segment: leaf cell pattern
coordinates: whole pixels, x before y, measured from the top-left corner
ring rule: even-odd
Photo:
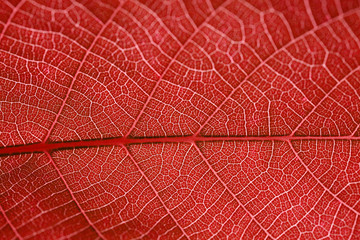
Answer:
[[[355,0],[341,1],[279,0],[254,1],[250,0],[170,0],[166,1],[152,0],[5,0],[0,3],[0,239],[355,239],[360,238],[360,2]]]

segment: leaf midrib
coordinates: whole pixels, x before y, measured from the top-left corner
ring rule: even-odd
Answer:
[[[356,136],[171,136],[167,137],[152,137],[140,138],[122,137],[112,138],[96,139],[76,141],[52,142],[40,143],[36,143],[24,145],[7,146],[0,149],[0,155],[7,155],[23,153],[28,153],[50,151],[61,149],[73,148],[90,147],[109,146],[120,145],[139,144],[162,143],[189,143],[211,141],[284,141],[307,140],[360,140],[360,137]]]

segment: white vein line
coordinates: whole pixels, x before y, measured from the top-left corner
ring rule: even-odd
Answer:
[[[181,42],[180,41],[170,30],[166,24],[162,21],[161,17],[160,17],[150,8],[145,4],[139,1],[136,1],[136,4],[138,4],[142,6],[142,8],[143,8],[147,11],[156,19],[157,19],[159,24],[165,29],[166,29],[168,34],[181,46]],[[183,1],[179,1],[179,3],[181,6],[182,8]],[[191,26],[195,29],[196,29],[196,25]],[[190,18],[189,22],[192,22],[192,19],[189,17]],[[141,25],[140,22],[139,25]],[[188,16],[190,15],[186,15]]]
[[[189,237],[185,232],[183,228],[179,226],[179,225],[170,211],[166,206],[162,199],[160,197],[158,193],[154,187],[151,183],[151,182],[147,177],[143,171],[130,153],[130,152],[126,146],[122,145],[120,146],[125,150],[127,154],[130,158],[142,176],[146,181],[149,185],[152,190],[163,206],[167,213],[172,219],[177,226],[182,232],[184,236],[186,236],[189,240]]]
[[[103,239],[106,239],[100,231],[101,230],[97,229],[86,214],[86,213],[82,208],[80,204],[77,200],[70,188],[60,170],[57,166],[55,162],[49,153],[49,152],[46,151],[44,152],[48,158],[55,169],[57,173],[61,179],[65,186],[72,198],[75,203],[86,220],[89,224],[95,231],[98,235],[100,237]]]
[[[102,27],[94,39],[84,55],[83,59],[82,59],[69,87],[65,97],[59,110],[48,132],[43,141],[43,143],[45,143],[49,137],[56,124],[57,123],[62,111],[65,106],[66,102],[69,97],[76,79],[79,74],[80,74],[82,66],[86,61],[87,56],[90,54],[93,47],[96,43],[98,39],[105,30],[107,26],[113,19],[116,15],[117,12],[121,9],[122,5],[123,4],[119,4],[110,17],[107,21]]]
[[[52,40],[53,40],[55,36],[59,36],[61,38],[65,38],[63,39],[67,40],[73,44],[77,47],[84,51],[86,51],[86,49],[83,45],[79,44],[76,40],[72,39],[66,35],[61,32],[52,32],[44,30],[38,29],[33,29],[26,26],[21,25],[16,23],[11,23],[11,25],[21,29],[25,31],[30,32],[33,34],[44,35],[52,35]],[[14,40],[28,45],[40,47],[46,50],[56,50],[55,48],[49,49],[44,48],[43,46],[39,44],[22,41],[21,39],[16,39],[18,38],[11,37],[8,35],[5,36],[8,38],[10,38]],[[60,51],[57,51],[61,53],[72,59],[74,59],[75,58],[71,58],[70,55]],[[77,59],[73,61],[79,62],[81,61],[77,60]],[[96,35],[92,34],[93,37],[96,37],[94,36]]]
[[[328,236],[330,240],[331,237],[330,235],[332,231],[335,224],[334,225],[334,221],[335,221],[340,210],[342,206],[342,204],[340,203],[336,212],[334,215],[334,217],[330,225],[331,225],[331,227],[328,233],[327,238]]]
[[[218,13],[219,9],[220,9],[230,0],[228,0],[223,3],[211,14],[207,17],[204,21],[192,34],[181,46],[177,51],[176,53],[164,70],[152,90],[150,94],[139,113],[136,119],[128,131],[128,133],[123,137],[128,137],[131,133],[133,129],[134,129],[140,118],[143,114],[145,110],[156,91],[161,81],[174,62],[176,62],[176,59],[179,55],[185,48],[194,36],[199,33],[201,29],[206,23],[208,21]]]
[[[2,33],[0,35],[0,42],[5,35],[6,30],[7,31],[9,26],[11,23],[11,22],[16,14],[22,6],[26,1],[27,0],[22,0],[21,2],[17,4],[17,5],[13,10],[11,14],[8,19],[8,20],[4,26]]]
[[[354,225],[353,223],[351,234],[349,235],[349,239],[352,239],[353,236],[357,237],[353,234],[355,234],[354,231],[355,231],[355,227],[359,218],[359,215],[357,215],[354,221]]]
[[[347,78],[357,71],[360,70],[360,66],[359,66],[351,71],[338,82],[315,106],[302,120],[298,125],[292,132],[290,135],[290,136],[294,136],[294,135],[297,131],[308,118],[311,114],[315,112],[315,111],[321,104],[323,102],[329,97],[331,93],[337,89],[343,82],[346,82]],[[340,104],[335,101],[334,102],[336,103],[342,107]]]
[[[17,238],[22,239],[23,239],[18,232],[15,227],[7,216],[4,210],[0,204],[0,211],[4,217],[6,221],[12,230],[15,234]]]
[[[291,229],[291,227],[297,227],[302,220],[308,216],[311,212],[312,211],[316,211],[314,210],[317,205],[320,201],[326,192],[326,191],[327,190],[323,189],[324,190],[320,197],[318,199],[308,212],[301,217],[298,221],[296,225],[292,225],[292,226],[277,237],[279,239]],[[300,230],[299,232],[301,233]],[[341,204],[340,205],[341,207]]]
[[[351,136],[355,136],[355,135],[360,128],[360,124],[358,124],[358,125],[355,129],[351,135]]]
[[[295,150],[290,140],[287,140],[287,142],[289,145],[292,151],[299,160],[301,164],[305,167],[306,170],[321,186],[324,189],[332,196],[342,204],[348,208],[356,214],[359,214],[359,212],[352,207],[350,206],[345,202],[338,197],[326,187],[324,185],[313,173],[303,161],[302,159]]]
[[[196,133],[193,134],[195,135],[199,135],[199,134],[202,129],[214,116],[219,110],[225,104],[227,100],[231,99],[232,95],[241,87],[242,83],[247,80],[261,68],[262,66],[267,65],[266,61],[270,59],[277,54],[282,50],[296,43],[297,40],[302,39],[307,36],[313,34],[318,30],[324,27],[329,25],[334,22],[338,21],[342,19],[346,16],[353,14],[353,13],[358,11],[358,9],[354,9],[349,11],[342,15],[340,15],[322,24],[318,25],[314,28],[303,34],[298,36],[297,38],[293,39],[286,44],[281,47],[281,48],[277,49],[271,54],[267,57],[249,73],[243,81],[243,82],[239,84],[218,107],[210,116],[200,127]]]
[[[305,0],[304,3],[307,15],[308,15],[310,21],[314,28],[317,24],[315,20],[314,17],[314,16],[312,12],[312,9],[311,9],[309,0]]]
[[[272,237],[272,235],[264,228],[262,226],[256,219],[243,205],[230,189],[227,186],[223,180],[219,177],[217,173],[212,167],[200,150],[198,146],[194,143],[190,144],[193,146],[199,155],[203,160],[209,168],[210,170],[218,180],[230,194],[235,200],[245,211],[251,218],[256,224],[258,224],[261,229],[270,237]]]

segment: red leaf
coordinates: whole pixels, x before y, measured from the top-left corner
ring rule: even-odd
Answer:
[[[258,1],[216,0],[170,1],[150,0],[130,1],[6,0],[0,4],[0,239],[326,239],[360,239],[360,10],[358,1],[311,1],[307,0]]]

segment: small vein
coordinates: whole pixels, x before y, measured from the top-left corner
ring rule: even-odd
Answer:
[[[295,227],[295,226],[297,227],[299,223],[311,213],[311,211],[313,211],[322,198],[326,192],[326,190],[324,190],[320,197],[317,200],[310,210],[299,219],[296,225],[294,224],[290,227]],[[285,231],[280,235],[279,234],[278,239],[282,239],[280,238],[288,232],[286,231]],[[341,207],[341,204],[340,205]]]
[[[307,115],[303,117],[303,119],[302,120],[292,132],[290,135],[290,136],[294,136],[294,135],[297,131],[312,113],[314,113],[318,106],[328,98],[332,92],[336,90],[342,83],[346,81],[347,78],[357,71],[360,70],[360,66],[358,66],[358,67],[354,69],[345,76],[335,85],[334,86],[319,102],[315,105],[311,111],[309,111]],[[350,116],[352,116],[351,113]]]
[[[232,196],[236,201],[245,211],[251,218],[255,223],[259,225],[259,226],[268,236],[272,237],[272,235],[264,228],[262,226],[254,216],[248,211],[234,194],[227,186],[224,181],[220,178],[216,172],[209,163],[200,150],[198,146],[194,143],[192,143],[192,144],[199,155],[204,161],[214,175],[220,182],[224,187]]]
[[[132,161],[135,165],[137,169],[141,174],[142,176],[147,182],[152,190],[163,206],[167,213],[172,219],[182,232],[184,236],[186,236],[189,240],[189,237],[185,232],[183,228],[179,226],[179,225],[170,211],[166,206],[162,199],[160,197],[158,193],[145,174],[134,159],[127,147],[125,145],[121,145],[124,149]]]
[[[306,11],[308,15],[310,21],[314,28],[317,25],[316,20],[315,22],[314,16],[312,12],[312,11],[309,0],[305,0],[304,2]]]
[[[82,66],[85,62],[87,57],[91,51],[91,50],[103,32],[106,28],[106,27],[112,20],[116,15],[116,14],[122,6],[122,4],[119,4],[110,17],[100,30],[93,40],[91,44],[84,55],[75,74],[69,87],[65,97],[59,110],[46,136],[43,141],[43,143],[45,143],[49,137],[57,122],[58,122],[58,118],[59,118],[62,111],[65,106],[66,102],[69,97],[76,79],[80,72],[80,70]]]
[[[177,37],[172,33],[168,27],[156,13],[150,8],[145,4],[139,1],[136,3],[139,4],[145,9],[155,18],[159,21],[159,23],[163,28],[167,30],[167,34],[168,32],[174,40],[180,45],[181,45],[181,43]],[[180,6],[182,2],[183,1],[180,1]]]
[[[325,186],[313,173],[303,161],[299,155],[298,155],[293,146],[290,140],[287,140],[287,142],[289,145],[292,151],[295,155],[300,161],[301,163],[305,168],[308,173],[316,180],[318,184],[320,184],[323,189],[324,189],[332,196],[338,201],[342,204],[347,207],[351,210],[357,214],[359,214],[359,212],[342,200],[338,197],[326,187]]]
[[[125,137],[128,137],[131,133],[133,129],[134,129],[140,118],[143,114],[150,101],[155,93],[159,86],[161,81],[171,66],[176,60],[176,59],[180,53],[184,50],[187,45],[195,35],[199,32],[203,25],[205,25],[211,18],[215,16],[221,7],[222,6],[226,4],[229,0],[228,0],[224,2],[211,14],[205,20],[192,34],[181,46],[174,55],[174,56],[166,67],[156,83],[152,90],[150,94],[139,113],[136,119],[133,123]]]
[[[360,128],[360,124],[357,125],[357,126],[351,135],[351,136],[355,136],[355,135]]]
[[[82,208],[80,204],[77,200],[70,188],[66,181],[65,181],[64,177],[61,173],[55,162],[51,156],[48,151],[46,151],[44,152],[49,159],[54,168],[64,184],[66,188],[70,194],[73,200],[88,223],[93,228],[100,238],[105,239],[106,239],[100,231],[101,230],[98,230],[90,220],[88,216],[87,216],[85,212]]]
[[[9,219],[6,214],[4,210],[0,204],[0,211],[4,217],[6,221],[12,230],[15,234],[17,238],[22,239],[23,239],[17,231],[15,227]]]
[[[230,94],[222,102],[218,107],[200,127],[196,133],[193,134],[198,136],[202,129],[214,116],[228,100],[232,97],[242,84],[245,80],[246,81],[258,70],[262,67],[262,66],[267,65],[267,60],[270,59],[282,50],[285,49],[293,44],[298,40],[303,38],[311,34],[315,33],[315,31],[323,27],[327,26],[333,22],[338,21],[338,20],[343,18],[347,15],[349,15],[358,10],[359,9],[354,9],[356,10],[351,10],[324,23],[316,26],[316,27],[301,35],[284,45],[278,49],[276,50],[271,54],[260,62],[246,77],[238,86],[234,88]]]
[[[4,26],[2,33],[0,35],[0,41],[1,41],[5,34],[5,32],[6,32],[14,17],[19,10],[22,5],[26,2],[26,0],[22,0],[21,2],[17,4],[15,8],[13,10],[8,20]]]
[[[339,212],[341,208],[341,204],[339,204],[338,208],[335,214],[334,213],[334,217],[330,225],[331,225],[331,227],[329,231],[327,236],[330,238],[332,237],[330,235],[335,225],[334,223]]]
[[[354,231],[355,231],[355,227],[357,223],[357,222],[359,219],[359,215],[357,215],[355,219],[354,224],[353,223],[351,234],[349,235],[349,239],[353,239],[351,238],[356,237]]]

